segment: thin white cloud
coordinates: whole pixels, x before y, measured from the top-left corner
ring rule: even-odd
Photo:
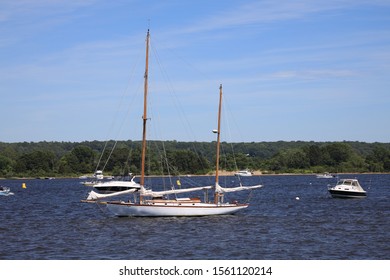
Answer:
[[[81,7],[89,6],[97,1],[92,0],[74,0],[70,1],[66,0],[17,0],[19,1],[11,0],[2,0],[0,4],[1,11],[0,14],[0,20],[5,21],[9,21],[17,19],[21,19],[27,17],[31,17],[36,18],[50,15],[54,16],[60,14],[69,13]]]
[[[0,41],[0,47],[12,46],[13,45],[21,42],[27,38],[34,38],[44,31],[54,29],[60,25],[66,23],[71,22],[77,17],[83,16],[83,14],[78,11],[82,8],[91,5],[96,1],[92,0],[76,0],[72,1],[62,0],[20,0],[16,1],[10,0],[0,1],[0,38],[7,38]]]
[[[246,26],[264,24],[269,24],[275,22],[300,19],[304,19],[310,16],[324,12],[334,11],[351,8],[367,4],[370,5],[378,5],[389,6],[390,2],[383,0],[374,1],[362,0],[351,1],[347,0],[343,1],[336,0],[320,1],[304,0],[292,1],[286,0],[282,1],[264,0],[262,1],[244,1],[242,5],[224,10],[222,5],[220,10],[218,10],[211,16],[200,19],[192,25],[183,28],[178,31],[181,33],[195,33]]]

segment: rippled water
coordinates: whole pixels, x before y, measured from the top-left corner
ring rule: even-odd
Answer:
[[[93,204],[80,203],[89,190],[74,179],[34,180],[1,180],[0,184],[11,187],[14,196],[0,197],[1,216],[0,233],[3,242],[0,248],[0,259],[259,259],[390,259],[390,192],[390,175],[343,175],[339,177],[357,177],[368,193],[367,198],[358,200],[332,199],[327,192],[327,184],[335,183],[335,179],[318,179],[312,176],[256,176],[245,178],[248,182],[254,180],[261,180],[265,187],[255,192],[249,208],[234,215],[229,216],[173,218],[116,218],[108,214],[105,209]],[[193,180],[205,181],[205,177],[192,177]],[[233,181],[235,177],[226,177],[227,182]],[[20,187],[24,181],[28,189]]]

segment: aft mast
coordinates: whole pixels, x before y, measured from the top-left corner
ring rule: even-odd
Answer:
[[[144,85],[144,106],[142,120],[143,118],[143,127],[142,146],[141,167],[141,174],[140,183],[141,187],[144,187],[145,175],[145,169],[146,147],[146,134],[147,112],[147,105],[148,83],[148,71],[149,49],[149,43],[150,37],[149,28],[147,32],[146,43],[146,57],[145,64]],[[142,194],[140,197],[140,202],[142,202],[143,198]]]
[[[220,202],[220,198],[224,195],[222,194],[220,194],[218,190],[219,186],[219,168],[220,148],[220,129],[222,102],[222,85],[221,83],[219,90],[220,89],[219,105],[218,116],[218,126],[217,131],[215,131],[217,134],[217,142],[216,161],[216,171],[215,182],[215,186],[214,203],[217,204]]]

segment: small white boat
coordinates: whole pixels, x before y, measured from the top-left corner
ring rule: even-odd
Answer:
[[[10,192],[10,188],[8,187],[0,186],[0,195],[3,196],[13,195],[15,193]]]
[[[326,172],[322,174],[318,174],[317,173],[316,178],[323,178],[327,179],[330,178],[334,178],[335,176],[327,172]]]
[[[98,180],[102,180],[104,179],[103,172],[101,170],[97,170],[94,174],[93,177],[97,179]]]
[[[133,177],[129,180],[131,181],[126,181],[122,180],[122,181],[118,180],[106,181],[102,182],[102,181],[97,183],[91,186],[94,188],[100,193],[106,193],[119,192],[131,189],[140,189],[141,187],[139,183],[134,182],[134,177]]]
[[[80,184],[81,184],[88,187],[92,187],[100,182],[98,181],[86,181],[84,182],[80,182]]]
[[[83,180],[86,179],[92,179],[92,181],[84,181],[80,183],[84,185],[84,186],[91,187],[102,181],[99,181],[104,179],[103,172],[101,170],[97,170],[92,176],[93,177],[89,177],[85,175],[79,177],[79,179]]]
[[[367,196],[366,191],[362,188],[357,179],[340,179],[335,186],[328,189],[328,190],[332,197],[337,198],[363,198]]]
[[[237,172],[236,171],[235,176],[252,176],[253,174],[251,171],[247,170],[241,170]]]

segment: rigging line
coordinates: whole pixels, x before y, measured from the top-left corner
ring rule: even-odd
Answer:
[[[223,138],[228,139],[231,137],[231,133],[229,123],[227,119],[225,106],[226,98],[225,98],[223,103],[222,104],[222,110],[223,118],[221,118],[222,120],[222,126],[228,129],[223,129],[224,133],[222,134],[226,135],[225,134],[229,136]],[[221,150],[221,153],[224,155],[223,160],[224,158],[224,163],[225,169],[230,170],[228,169],[232,166],[231,165],[230,163],[229,165],[228,152],[225,148],[226,145],[223,145],[223,142],[220,146]],[[232,150],[232,154],[234,165],[234,166],[237,170],[237,165],[236,158],[232,144],[230,144],[231,150]],[[230,143],[225,141],[228,146],[229,144]]]
[[[113,153],[118,142],[119,141],[115,141],[114,145],[111,150],[107,160],[106,159],[105,165],[104,165],[102,170],[105,170],[105,168],[108,162],[111,157],[112,153]]]
[[[225,113],[224,114],[223,121],[225,125],[227,134],[228,135],[227,139],[232,139],[232,131],[231,129],[229,115],[227,109],[228,109],[227,106],[226,98],[225,96],[225,101],[222,106],[223,106],[223,112],[227,112]],[[232,142],[232,141],[227,142],[230,143],[230,148],[232,152],[234,167],[237,171],[238,169],[238,168],[234,146]],[[239,184],[242,185],[242,183],[241,176],[237,176],[238,178]]]
[[[188,68],[192,69],[199,74],[204,78],[208,80],[213,80],[213,78],[209,75],[208,75],[197,67],[192,63],[187,60],[174,49],[170,47],[164,48],[171,53],[180,60],[184,62],[188,67]],[[215,84],[218,84],[216,80]],[[156,42],[155,38],[154,41],[155,42]]]
[[[236,141],[238,142],[245,142],[241,140],[242,133],[240,130],[240,126],[238,126],[238,125],[235,118],[231,117],[233,116],[233,111],[231,108],[228,96],[227,96],[223,105],[226,113],[225,116],[229,121],[229,123],[233,123],[234,125],[234,131],[235,131],[239,132],[234,134],[234,135],[239,137],[240,139]],[[233,139],[233,138],[230,130],[229,129],[231,140],[234,140]],[[230,129],[230,125],[228,128]]]
[[[104,171],[106,166],[108,163],[111,157],[112,153],[113,153],[118,142],[118,140],[117,139],[114,143],[114,144],[106,161],[102,170]],[[119,136],[123,129],[125,123],[127,119],[127,117],[123,118],[122,117],[122,121],[119,127],[119,131],[117,132],[117,137],[115,137],[116,139],[120,138],[118,136]],[[98,165],[99,167],[100,162],[105,150],[107,145],[110,141],[111,140],[107,140],[99,161]],[[128,106],[127,109],[126,116],[130,116],[131,106]],[[142,83],[140,83],[136,92],[140,92],[139,90],[142,85]],[[136,94],[134,95],[133,96],[131,104],[132,103],[133,103],[135,99]]]
[[[178,176],[179,177],[180,177],[180,173],[176,166],[175,166],[169,162],[165,142],[167,141],[162,140],[160,141],[152,141],[155,145],[157,151],[161,158],[161,164],[165,166],[166,174],[169,180],[170,188],[172,189],[176,188],[173,180],[174,175],[172,175],[172,172]],[[161,118],[159,112],[155,112],[151,110],[150,114],[152,114],[152,117],[156,119],[157,121],[155,122],[159,123]],[[161,133],[160,126],[151,126],[152,130],[155,135],[161,135]],[[162,170],[161,169],[163,175],[165,175],[164,168],[165,167],[161,166]],[[162,150],[160,147],[159,143],[161,143]],[[165,180],[164,182],[164,190],[165,188]]]
[[[168,90],[173,93],[173,88],[171,83],[166,72],[163,68],[161,63],[160,62],[159,56],[157,50],[153,47],[155,46],[151,44],[151,48],[158,66],[159,66],[160,71],[167,84],[169,85]],[[167,157],[166,149],[165,147],[164,140],[161,140],[162,146],[162,154],[158,148],[158,150],[162,159],[163,159],[163,163],[165,164],[167,171],[169,180],[170,180],[171,189],[175,187],[173,183],[172,178],[170,171],[170,166]],[[162,135],[161,132],[156,130],[157,126],[153,126],[154,132],[155,130],[156,135]],[[158,112],[154,112],[151,114],[156,114],[156,119],[161,120],[160,116]],[[159,148],[158,145],[155,146]],[[175,196],[176,198],[176,193]]]
[[[164,141],[162,141],[163,151],[163,155],[165,159],[167,167],[167,171],[169,175],[169,178],[168,176],[171,186],[172,191],[175,188],[173,183],[172,181],[172,177],[170,173],[169,164],[166,151]],[[174,196],[175,194],[175,199],[177,199],[177,195],[175,192]]]
[[[161,62],[160,56],[157,50],[153,44],[152,49],[156,59],[157,65],[158,65],[163,78],[165,80],[167,87],[167,89],[170,94],[173,98],[173,103],[175,106],[176,110],[179,114],[182,117],[179,119],[184,120],[184,121],[187,126],[184,126],[186,133],[195,138],[194,134],[190,128],[189,122],[184,112],[183,107],[174,88],[170,78],[169,77],[168,73],[165,68]]]
[[[174,186],[173,183],[171,174],[170,169],[171,169],[169,163],[165,146],[165,142],[162,140],[160,141],[162,146],[162,152],[158,144],[158,142],[159,141],[153,141],[153,142],[155,145],[156,149],[162,160],[163,165],[165,165],[167,172],[168,177],[169,177],[171,187],[172,186]],[[154,130],[155,135],[160,135],[161,132],[156,130],[159,129],[159,126],[152,126],[153,132]],[[160,116],[157,111],[156,118],[158,123],[160,119]],[[161,166],[161,169],[163,175],[164,173],[164,166]],[[150,113],[154,115],[156,113]]]
[[[227,96],[223,105],[224,107],[224,111],[226,112],[224,116],[229,120],[228,125],[228,132],[231,138],[231,141],[229,141],[231,144],[233,153],[235,153],[233,146],[234,146],[232,140],[233,140],[231,127],[230,124],[233,123],[233,131],[237,131],[239,132],[234,134],[234,135],[239,137],[240,138],[237,142],[246,143],[242,140],[242,136],[243,134],[241,130],[240,132],[240,127],[234,117],[233,111],[231,105],[229,101],[229,97]],[[246,164],[252,166],[252,168],[254,163],[252,157],[249,157],[249,160],[247,157]],[[243,152],[248,155],[250,155],[249,151],[247,146],[245,144],[245,149]],[[240,183],[245,179],[240,177],[242,176],[237,176]],[[263,185],[263,181],[261,176],[259,176],[259,182]],[[238,169],[237,164],[235,161],[236,168]],[[236,159],[236,157],[233,158]],[[249,166],[246,167],[249,168]]]
[[[171,189],[175,189],[174,178],[172,174],[172,172],[179,175],[178,176],[180,179],[180,174],[178,168],[173,165],[169,162],[165,141],[164,140],[156,141],[150,141],[153,142],[158,154],[159,155],[161,160],[160,161],[162,174],[166,173],[168,180],[170,188]],[[151,110],[150,114],[152,114],[152,117],[156,119],[157,121],[155,122],[159,123],[161,118],[159,113],[160,112]],[[151,126],[152,129],[148,131],[154,131],[152,132],[156,135],[161,135],[161,133],[160,126]],[[164,191],[168,187],[164,184],[167,182],[163,179],[164,189]],[[174,194],[176,199],[178,194]],[[165,165],[165,170],[164,168]]]
[[[137,58],[129,74],[127,84],[125,88],[122,92],[121,98],[119,99],[118,104],[120,104],[116,106],[117,110],[116,111],[113,119],[111,123],[110,128],[107,133],[106,139],[109,139],[109,135],[110,135],[114,127],[114,124],[119,114],[121,106],[125,103],[124,100],[127,92],[128,92],[130,85],[132,82],[135,76],[135,72],[141,60],[141,55],[136,55]],[[98,170],[101,161],[104,153],[110,140],[106,140],[106,141],[100,156],[96,167],[95,172]],[[122,119],[122,123],[120,126],[119,133],[118,131],[117,136],[122,130],[125,118]],[[134,94],[131,100],[130,104],[133,104],[135,99],[136,94],[135,96]],[[127,116],[130,111],[130,107],[132,106],[127,106]],[[109,156],[104,166],[105,167],[110,157]],[[141,53],[141,51],[138,52]]]
[[[161,60],[158,52],[156,48],[151,43],[151,48],[152,50],[158,66],[167,85],[167,88],[171,96],[173,96],[173,102],[177,111],[181,117],[180,118],[184,123],[186,125],[183,125],[187,135],[188,135],[192,138],[190,139],[195,139],[195,142],[198,142],[193,131],[186,115],[184,112],[183,108],[170,79],[168,73],[161,62]],[[201,155],[204,156],[199,151],[198,153],[195,145],[193,141],[192,143],[192,149],[194,150],[197,157],[202,166],[203,170],[205,167],[201,159]]]
[[[98,169],[102,158],[106,148],[109,141],[108,139],[107,141],[106,141],[100,156],[97,164],[95,169],[95,173],[96,173]]]
[[[228,98],[225,98],[226,102],[225,101],[224,106],[226,114],[226,119],[228,120],[227,124],[227,128],[231,141],[229,141],[231,146],[232,152],[234,157],[234,161],[235,167],[238,171],[239,169],[237,162],[236,152],[234,148],[233,138],[232,135],[232,131],[237,131],[240,133],[233,134],[238,137],[241,138],[242,134],[240,131],[240,128],[237,123],[235,118],[231,117],[233,116],[233,111],[230,106],[230,102],[229,102]],[[252,160],[251,158],[246,158],[245,162],[246,166],[245,168],[250,168],[250,167]],[[241,185],[243,178],[241,176],[237,176],[240,183]],[[247,155],[249,155],[249,151],[247,150],[245,151],[241,151],[243,152]],[[232,122],[234,126],[233,129],[235,130],[232,130],[231,124]],[[245,142],[241,140],[236,141],[239,142],[243,143]]]
[[[249,194],[248,194],[246,199],[244,203],[249,203],[253,196],[253,190],[250,190]]]
[[[128,167],[128,171],[130,172],[127,173],[131,173],[130,171],[131,171],[130,169],[131,167],[129,163],[130,161],[130,159],[132,155],[134,143],[132,141],[131,143],[128,155],[125,162],[124,163],[123,169],[121,171],[121,175],[122,173],[125,178],[126,174],[125,173],[126,167]],[[131,179],[131,175],[129,174],[128,175],[130,176],[130,180]]]

